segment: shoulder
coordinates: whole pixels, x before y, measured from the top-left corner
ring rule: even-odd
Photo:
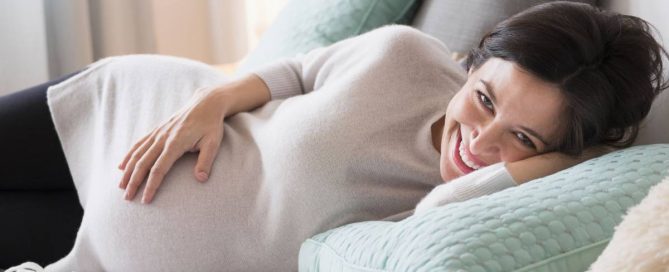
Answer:
[[[462,68],[452,59],[451,52],[443,42],[419,30],[412,27],[401,25],[390,25],[375,29],[360,36],[359,43],[365,52],[364,58],[375,59],[377,64],[409,73],[427,73],[433,76],[447,75],[451,76],[458,82],[463,82],[465,77]]]
[[[424,39],[430,37],[430,36],[413,27],[405,25],[393,24],[382,26],[370,31],[369,33],[380,37],[389,38],[401,38],[401,40],[419,40]]]
[[[408,69],[428,69],[432,68],[436,69],[446,67],[456,69],[451,64],[452,60],[451,56],[451,52],[444,43],[437,39],[412,27],[403,25],[388,25],[376,29],[359,36],[358,44],[364,53],[366,58],[372,58],[377,55],[385,65],[399,65]]]
[[[450,56],[450,51],[443,42],[415,28],[404,25],[386,25],[373,30],[365,34],[369,40],[375,42],[382,47],[389,47],[393,49],[424,50],[433,51],[430,53],[442,52]]]

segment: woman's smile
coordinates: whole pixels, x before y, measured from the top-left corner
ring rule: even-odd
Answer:
[[[456,133],[458,138],[456,142],[456,146],[453,151],[453,160],[458,168],[465,174],[472,172],[481,168],[487,165],[470,152],[470,151],[466,144],[463,145],[462,136],[459,128]]]

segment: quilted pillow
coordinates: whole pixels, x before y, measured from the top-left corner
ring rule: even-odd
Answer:
[[[261,65],[283,57],[291,57],[318,47],[326,46],[349,37],[355,36],[384,25],[393,23],[406,24],[410,22],[420,4],[419,0],[367,0],[363,1],[353,0],[290,0],[269,28],[263,35],[257,47],[247,57],[242,63],[238,73],[248,72]]]
[[[370,221],[350,224],[319,234],[304,242],[300,250],[299,271],[585,271],[604,249],[626,210],[640,201],[652,186],[669,174],[669,143],[633,147],[611,153],[537,180],[490,195],[433,209],[424,214],[407,218],[399,222]]]

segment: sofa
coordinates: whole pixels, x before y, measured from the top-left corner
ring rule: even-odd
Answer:
[[[435,209],[422,216],[410,216],[390,221],[375,221],[355,223],[319,234],[304,242],[300,251],[300,271],[583,271],[593,262],[609,240],[626,209],[641,201],[651,187],[669,172],[669,140],[667,123],[657,110],[669,107],[669,95],[665,92],[655,104],[644,126],[653,129],[643,129],[636,147],[612,153],[518,187],[488,196]],[[261,40],[257,48],[248,55],[237,70],[237,74],[246,73],[261,65],[283,57],[288,57],[362,33],[386,24],[408,24],[440,39],[458,56],[465,55],[492,26],[507,17],[530,6],[551,0],[468,0],[389,0],[383,1],[291,0]],[[0,262],[0,269],[29,260],[42,264],[52,263],[67,254],[72,247],[83,211],[73,190],[62,188],[38,191],[29,189],[6,189],[0,186],[3,201],[0,205],[0,213],[3,217]],[[593,0],[580,0],[593,5],[598,4]]]

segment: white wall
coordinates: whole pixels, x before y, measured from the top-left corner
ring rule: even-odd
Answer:
[[[88,18],[88,0],[0,0],[0,96],[42,83],[80,69],[93,60]]]
[[[669,1],[665,0],[601,0],[600,2],[603,7],[614,11],[639,17],[647,21],[656,27],[660,33],[665,48],[669,50]],[[665,90],[656,100],[652,109],[644,124],[642,124],[642,130],[637,140],[637,144],[642,144],[658,142],[657,138],[669,139],[669,129],[669,90]],[[669,63],[665,62],[665,71],[667,71],[667,77],[669,77]]]
[[[645,19],[656,27],[662,35],[663,41],[665,45],[669,46],[669,1],[665,0],[600,0],[600,3],[604,8],[613,10],[622,13],[636,16]]]
[[[0,95],[6,94],[27,86],[41,83],[49,79],[46,28],[44,14],[43,0],[0,0],[0,57]]]
[[[47,37],[47,41],[49,60],[49,75],[51,79],[60,77],[64,75],[81,69],[86,65],[93,61],[93,51],[89,18],[89,9],[88,0],[43,0],[45,5],[45,14]]]

